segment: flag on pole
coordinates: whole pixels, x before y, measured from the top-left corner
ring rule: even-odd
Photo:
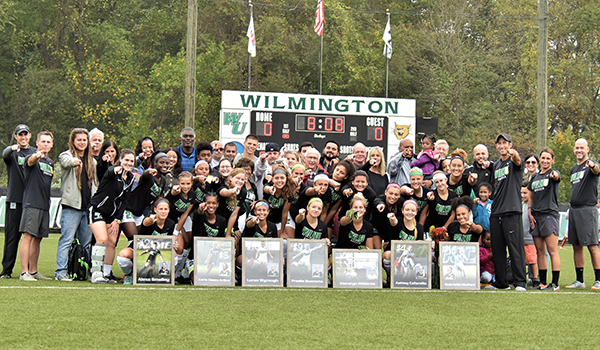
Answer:
[[[326,23],[324,15],[324,0],[319,0],[318,3],[316,11],[316,18],[315,23],[314,30],[320,37],[323,33],[323,31],[325,23]]]
[[[391,33],[390,18],[388,17],[387,25],[386,25],[383,36],[384,44],[385,42],[384,50],[383,54],[389,59],[391,59],[392,55],[392,38]]]
[[[256,57],[256,41],[252,13],[250,16],[250,21],[247,33],[248,41],[248,52],[251,56],[252,57]]]

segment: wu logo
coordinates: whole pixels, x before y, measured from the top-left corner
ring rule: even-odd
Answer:
[[[225,112],[224,117],[224,121],[225,125],[232,125],[232,133],[235,134],[243,134],[247,123],[245,122],[241,122],[239,121],[243,114],[244,113],[233,113]]]

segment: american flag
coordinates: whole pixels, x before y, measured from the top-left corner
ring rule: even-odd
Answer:
[[[320,37],[323,33],[323,31],[325,23],[326,23],[324,15],[324,0],[319,0],[318,3],[315,16],[316,18],[315,23],[314,30]]]

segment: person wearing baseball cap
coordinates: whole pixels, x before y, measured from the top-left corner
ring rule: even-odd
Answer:
[[[511,267],[514,279],[515,291],[526,291],[525,255],[524,251],[523,240],[522,207],[520,193],[523,176],[523,163],[517,151],[512,148],[512,141],[509,135],[502,133],[496,137],[496,147],[501,157],[493,166],[495,192],[491,210],[490,227],[492,242],[492,251],[495,265],[496,281],[490,286],[485,288],[494,289],[510,289],[507,279],[506,266],[507,257],[506,252],[507,246],[511,257]]]
[[[12,273],[16,260],[17,252],[21,236],[19,229],[22,213],[22,201],[24,186],[24,171],[23,164],[26,157],[37,152],[36,148],[29,145],[31,134],[29,127],[24,124],[18,124],[14,131],[14,136],[16,143],[5,148],[2,155],[7,168],[8,178],[5,219],[5,237],[2,264],[3,268],[0,274],[0,278],[11,278]]]

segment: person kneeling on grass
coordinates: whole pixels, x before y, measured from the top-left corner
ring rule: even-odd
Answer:
[[[163,236],[172,235],[175,230],[179,231],[183,225],[185,218],[175,227],[175,222],[169,218],[169,202],[163,198],[159,198],[154,205],[154,214],[148,217],[144,218],[139,230],[139,235]],[[120,251],[117,258],[117,262],[121,270],[125,275],[123,284],[133,284],[133,267],[134,239],[129,241],[128,246]],[[155,261],[156,255],[150,250],[140,253],[140,256],[144,254],[150,254],[144,267],[139,271],[139,275],[151,277],[155,274]],[[173,248],[177,249],[177,244],[175,243]]]

